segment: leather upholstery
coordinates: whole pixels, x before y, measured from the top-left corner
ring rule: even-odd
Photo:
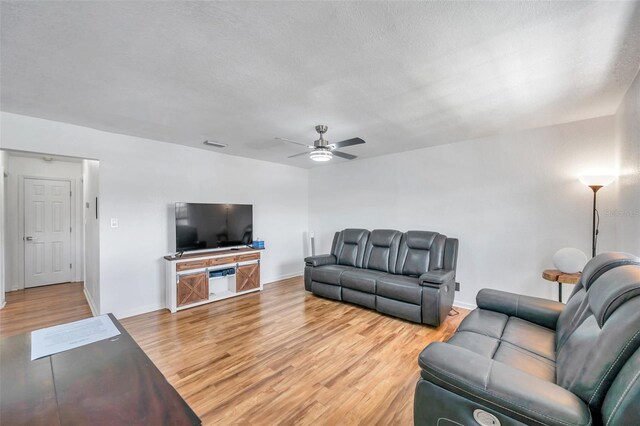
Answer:
[[[568,301],[565,308],[558,319],[557,332],[557,346],[558,350],[563,346],[568,338],[582,323],[590,314],[589,302],[586,297],[586,289],[590,288],[594,281],[604,273],[618,266],[629,265],[640,265],[639,259],[633,256],[624,253],[611,252],[600,254],[594,257],[585,267],[580,280]]]
[[[331,254],[326,255],[314,256],[305,258],[305,265],[315,267],[333,264],[337,264],[337,260],[335,256]]]
[[[398,231],[392,230],[373,230],[370,234],[365,250],[363,268],[385,272],[395,273],[395,266],[398,254],[398,248],[402,234]]]
[[[640,297],[629,298],[610,315],[601,327],[597,316],[606,311],[605,301],[599,298],[609,295],[611,290],[624,288],[628,294],[638,294],[637,290],[640,286],[640,265],[623,265],[609,270],[598,277],[587,291],[587,300],[589,304],[588,315],[571,334],[558,351],[557,368],[557,383],[578,395],[594,409],[599,408],[608,388],[627,359],[640,345]]]
[[[422,370],[421,375],[423,379],[451,392],[463,395],[472,401],[487,404],[498,412],[517,421],[527,424],[554,425],[562,426],[573,425],[591,425],[591,414],[586,404],[572,393],[553,383],[530,375],[518,369],[472,352],[466,349],[439,342],[435,342],[428,346],[419,356],[419,364]],[[430,395],[416,395],[416,403],[419,401],[433,411],[434,419],[447,418],[462,424],[457,414],[458,408],[450,404],[435,407],[429,403]],[[431,423],[416,423],[421,424],[437,425],[438,421]],[[469,426],[477,423],[468,421]]]
[[[595,257],[585,266],[579,289],[573,293],[564,309],[560,312],[563,305],[556,302],[491,290],[482,290],[477,297],[478,308],[468,315],[447,343],[432,343],[421,353],[419,360],[422,371],[416,390],[414,409],[414,424],[477,424],[469,414],[479,408],[495,416],[503,425],[520,424],[587,425],[595,424],[612,425],[640,424],[640,263],[640,259],[625,253],[607,253]]]
[[[340,284],[340,278],[343,273],[350,270],[355,269],[352,267],[341,265],[324,265],[324,266],[313,268],[311,271],[311,277],[312,281],[339,286]]]
[[[434,286],[439,286],[449,281],[453,281],[455,277],[455,272],[452,270],[439,269],[441,270],[428,271],[420,275],[419,280],[420,285]]]
[[[335,234],[330,255],[313,256],[305,258],[305,289],[323,297],[350,302],[411,321],[437,326],[445,319],[453,304],[455,289],[455,268],[457,264],[458,241],[434,232],[420,231],[410,231],[404,234],[395,230],[380,230],[346,229]]]
[[[414,277],[387,275],[378,276],[377,283],[377,294],[381,296],[417,305],[421,305],[422,289],[418,283],[418,279]]]
[[[376,298],[375,294],[367,293],[355,290],[349,288],[343,287],[342,290],[342,300],[347,302],[352,303],[369,308],[374,309],[376,308]]]
[[[608,391],[602,407],[602,422],[604,426],[615,425],[629,425],[638,424],[640,395],[640,349],[638,349],[629,359],[619,373]]]
[[[337,240],[333,243],[334,251],[332,254],[336,256],[338,265],[342,265],[351,266],[361,268],[364,256],[364,249],[368,240],[369,235],[369,231],[362,229],[346,229],[337,234]]]
[[[342,287],[356,290],[368,293],[375,294],[376,292],[376,280],[382,273],[378,271],[365,270],[359,269],[356,269],[344,272],[340,279],[340,283]]]
[[[441,269],[443,265],[444,253],[444,248],[446,237],[435,232],[419,231],[409,231],[402,236],[400,244],[396,268],[397,273],[417,277],[430,270]]]
[[[542,326],[555,329],[559,317],[564,307],[564,304],[550,300],[533,297],[519,295],[511,293],[487,289],[482,289],[478,294],[476,298],[478,308],[484,309],[496,312],[500,312],[510,316],[518,317],[538,324]]]
[[[452,238],[446,238],[445,244],[445,248],[443,260],[443,269],[450,270],[457,270],[458,246],[458,239]]]

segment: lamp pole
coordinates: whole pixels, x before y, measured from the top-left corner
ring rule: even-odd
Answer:
[[[603,187],[602,185],[588,185],[593,191],[593,200],[592,223],[592,257],[596,257],[596,251],[597,239],[598,231],[596,223],[597,208],[596,207],[597,191]]]
[[[616,175],[589,175],[585,176],[581,176],[579,179],[582,183],[592,189],[593,193],[592,229],[592,257],[596,257],[597,239],[599,232],[599,216],[596,203],[596,194],[598,190],[611,183],[616,179]]]

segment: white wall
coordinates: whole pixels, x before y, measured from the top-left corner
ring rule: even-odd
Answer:
[[[82,160],[82,167],[83,195],[83,215],[84,237],[84,284],[85,294],[88,302],[94,315],[99,313],[100,301],[100,257],[99,218],[97,214],[96,200],[99,196],[99,162],[95,160]]]
[[[618,202],[614,208],[604,212],[605,216],[615,216],[618,223],[616,245],[620,251],[626,251],[640,256],[640,74],[638,74],[626,95],[616,115],[616,125],[618,133],[618,147],[620,162],[620,177],[617,182],[618,196]]]
[[[303,169],[220,154],[214,152],[112,133],[3,112],[1,116],[1,144],[5,148],[96,159],[100,161],[99,181],[100,251],[100,313],[112,312],[121,317],[164,308],[164,256],[174,250],[173,227],[170,214],[176,201],[239,203],[254,204],[254,234],[264,239],[267,247],[262,264],[262,281],[269,282],[302,273],[303,235],[307,227],[307,172]],[[109,228],[109,218],[119,218],[119,228]]]
[[[6,180],[3,175],[6,171],[7,161],[7,153],[3,151],[0,151],[0,176],[4,177],[0,183],[0,310],[5,304],[5,290],[6,286],[5,282],[6,264],[5,257],[6,253],[5,246],[6,242],[5,238],[6,234],[5,215],[6,202],[5,201],[5,190]]]
[[[72,269],[72,281],[83,281],[83,268],[82,207],[82,199],[81,164],[79,160],[71,161],[64,161],[58,160],[46,161],[41,158],[32,158],[9,152],[7,159],[7,191],[6,196],[7,208],[6,215],[7,229],[6,242],[7,258],[6,272],[7,292],[24,288],[24,266],[23,255],[24,251],[22,213],[21,188],[24,177],[56,178],[67,179],[71,180],[72,193],[71,222],[73,231],[72,236],[74,243],[71,253]]]
[[[595,170],[610,170],[616,166],[614,118],[605,117],[596,119],[496,136],[317,168],[310,171],[309,230],[316,232],[318,253],[328,252],[334,231],[349,227],[429,230],[460,238],[457,280],[461,283],[461,291],[456,294],[456,302],[462,306],[474,304],[477,291],[485,287],[557,299],[557,286],[541,279],[541,271],[552,266],[552,255],[562,247],[576,247],[590,254],[592,192],[578,181],[578,175]],[[616,218],[602,216],[598,251],[614,249]],[[600,209],[615,206],[615,191],[605,188],[598,193]]]

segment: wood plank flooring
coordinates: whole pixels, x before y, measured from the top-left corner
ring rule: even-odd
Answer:
[[[451,335],[467,312],[450,318],[438,329],[399,320],[364,308],[320,298],[305,292],[301,277],[267,285],[262,293],[243,296],[171,314],[167,311],[159,311],[122,320],[126,328],[206,424],[368,424],[413,425],[412,409],[414,388],[419,375],[418,354],[431,341],[442,340]]]
[[[84,295],[82,282],[75,282],[30,288],[6,293],[6,306],[0,310],[0,337],[5,337],[82,319],[91,317],[92,313]]]
[[[288,424],[380,424],[413,425],[412,410],[414,387],[419,375],[417,355],[431,341],[447,339],[468,311],[450,318],[438,329],[385,316],[364,308],[319,298],[304,291],[301,276],[267,285],[264,291],[205,305],[173,314],[163,310],[125,319],[121,322],[172,384],[207,425],[253,424],[257,425]],[[4,336],[90,316],[90,310],[75,299],[84,298],[81,287],[65,285],[26,290],[23,296],[15,296],[0,313],[0,335]],[[62,295],[58,298],[44,290],[59,288]],[[22,302],[23,308],[9,307]],[[35,309],[37,316],[27,315]],[[27,300],[32,293],[35,300]]]

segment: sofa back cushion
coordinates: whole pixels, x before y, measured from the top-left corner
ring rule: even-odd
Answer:
[[[435,232],[423,231],[407,231],[402,237],[399,246],[399,250],[396,265],[396,274],[412,276],[419,276],[425,272],[443,268],[444,250],[446,237]]]
[[[568,338],[583,321],[591,314],[587,297],[587,292],[595,281],[604,273],[616,267],[631,264],[640,264],[640,259],[630,254],[621,252],[606,252],[598,255],[591,259],[584,267],[580,280],[576,285],[568,301],[558,320],[556,328],[556,352],[560,350]]]
[[[369,269],[392,273],[395,273],[398,251],[402,233],[395,230],[373,230],[369,236],[364,255],[363,267]]]
[[[591,406],[592,410],[599,410],[609,388],[622,367],[633,353],[640,347],[640,264],[622,264],[609,269],[605,272],[599,273],[595,280],[586,279],[584,283],[586,307],[581,306],[580,314],[585,318],[570,333],[558,351],[556,368],[558,384],[577,395]]]
[[[345,229],[337,234],[333,246],[334,254],[337,260],[337,264],[341,265],[350,266],[361,268],[363,263],[364,254],[369,235],[369,231],[364,229]]]

